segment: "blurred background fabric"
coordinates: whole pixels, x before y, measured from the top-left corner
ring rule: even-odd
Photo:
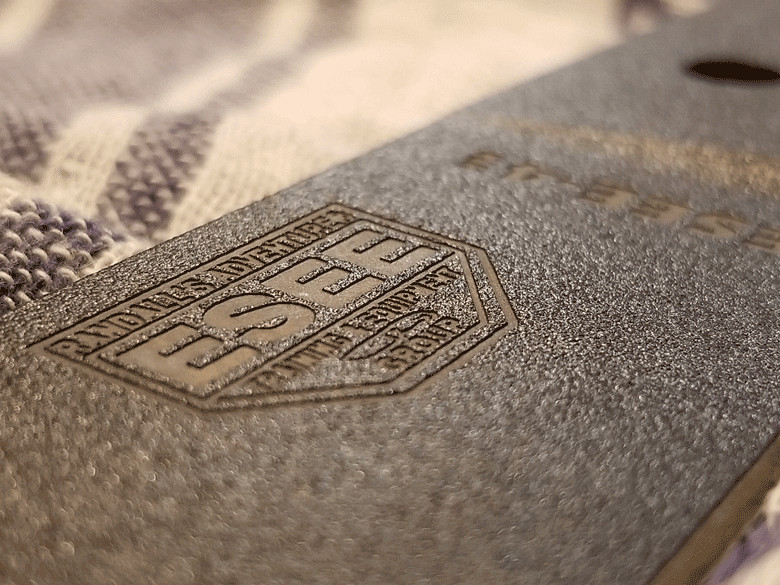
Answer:
[[[606,0],[264,0],[0,0],[0,315],[82,277],[430,123],[461,106],[620,42],[626,35],[644,34],[662,21],[707,9],[708,1]],[[780,496],[776,495],[711,577],[710,583],[780,583]]]
[[[627,21],[625,10],[606,1],[580,0],[423,0],[411,3],[397,0],[156,1],[148,0],[3,0],[0,4],[0,198],[3,236],[0,261],[0,314],[143,249],[202,224],[415,129],[477,99],[620,41],[618,20]],[[631,20],[641,26],[644,9],[631,5]]]

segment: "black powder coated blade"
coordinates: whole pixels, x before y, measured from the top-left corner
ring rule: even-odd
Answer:
[[[780,26],[780,5],[757,1],[732,3],[486,100],[419,132],[292,187],[18,309],[0,324],[0,455],[0,564],[10,581],[156,583],[640,583],[698,582],[777,480],[780,450],[775,444],[744,478],[780,426],[780,139],[780,87],[770,73],[780,65],[774,34]]]

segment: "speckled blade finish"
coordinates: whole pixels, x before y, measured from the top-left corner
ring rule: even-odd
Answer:
[[[772,40],[780,24],[780,6],[769,0],[731,3],[482,102],[422,131],[125,261],[13,312],[0,326],[0,573],[7,583],[597,583],[696,582],[712,564],[730,533],[710,513],[772,440],[780,424],[780,270],[780,85],[716,84],[687,74],[687,64],[716,56],[780,66],[780,47]],[[739,521],[772,481],[773,462],[728,502]],[[682,559],[673,573],[658,573],[701,524],[710,547]]]

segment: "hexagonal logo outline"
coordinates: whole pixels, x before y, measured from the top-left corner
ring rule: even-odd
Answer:
[[[516,326],[517,320],[484,249],[339,204],[331,204],[255,239],[58,332],[32,346],[32,350],[203,412],[222,412],[289,404],[311,403],[402,394],[426,386],[492,344]]]

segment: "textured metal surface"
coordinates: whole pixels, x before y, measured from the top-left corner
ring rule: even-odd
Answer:
[[[717,85],[685,75],[682,64],[711,55],[734,55],[778,65],[780,50],[769,40],[780,23],[780,6],[767,0],[727,5],[488,100],[413,135],[171,241],[16,311],[0,325],[0,449],[0,563],[9,582],[228,583],[461,583],[643,583],[652,578],[770,441],[780,425],[778,258],[773,229],[780,229],[780,113],[776,109],[780,86]],[[484,250],[517,318],[517,327],[420,390],[393,396],[205,415],[173,404],[144,390],[24,349],[76,323],[331,203],[339,203]]]

